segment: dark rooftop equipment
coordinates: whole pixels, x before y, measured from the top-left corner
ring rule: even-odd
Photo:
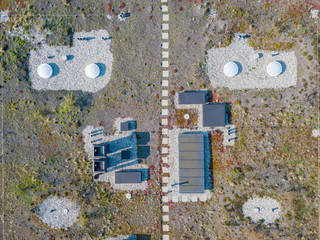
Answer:
[[[204,134],[188,134],[180,134],[179,137],[179,187],[180,193],[204,193],[205,180],[204,175]]]
[[[212,103],[214,104],[209,104],[203,105],[203,127],[221,127],[226,125],[226,104],[224,103]]]
[[[118,184],[128,184],[137,183],[141,183],[142,180],[141,175],[141,171],[117,171],[119,172],[115,172],[115,183]]]
[[[93,168],[94,172],[105,172],[106,170],[106,162],[108,161],[104,160],[94,160],[94,164]]]
[[[206,102],[206,92],[204,91],[185,91],[187,92],[183,92],[179,93],[179,104],[205,104]]]
[[[94,157],[104,157],[106,155],[106,151],[107,147],[106,145],[94,145]]]
[[[121,122],[120,129],[122,131],[129,131],[130,127],[129,129],[129,122],[123,122],[122,124]]]
[[[121,159],[130,159],[131,154],[129,150],[123,150],[121,153]]]

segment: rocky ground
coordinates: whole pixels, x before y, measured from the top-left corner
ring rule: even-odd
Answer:
[[[4,128],[3,135],[6,148],[3,154],[6,164],[4,164],[5,180],[5,223],[4,236],[9,239],[63,239],[91,238],[137,234],[152,236],[156,239],[160,239],[160,189],[159,180],[160,172],[158,163],[159,123],[160,102],[156,95],[160,93],[160,29],[159,2],[151,1],[145,2],[141,1],[131,2],[120,8],[121,1],[111,2],[115,11],[112,18],[108,19],[107,2],[81,1],[52,2],[38,1],[36,2],[16,4],[12,9],[13,13],[7,25],[1,25],[1,49],[0,58],[3,117]],[[113,67],[110,81],[106,87],[95,93],[59,90],[55,91],[34,90],[29,79],[29,52],[40,47],[32,33],[39,32],[44,34],[47,45],[72,46],[72,35],[76,32],[105,29],[112,36],[111,51],[113,55]],[[84,150],[82,131],[87,125],[103,126],[107,134],[113,134],[116,130],[113,126],[115,119],[129,117],[137,121],[137,132],[149,134],[148,144],[150,152],[142,162],[150,171],[150,178],[146,191],[131,191],[132,197],[130,201],[124,195],[128,192],[114,191],[107,183],[93,182],[91,161]],[[66,230],[55,230],[44,224],[36,214],[38,208],[45,198],[53,196],[65,197],[81,205],[81,212],[74,225]],[[119,21],[117,16],[121,11],[130,12],[130,16],[124,21]],[[23,28],[27,37],[8,33],[19,27]]]
[[[0,42],[0,68],[3,121],[2,135],[6,146],[3,152],[4,164],[1,169],[4,173],[5,211],[4,219],[5,223],[4,236],[8,239],[50,239],[105,238],[117,235],[143,234],[159,240],[161,235],[159,140],[160,106],[159,101],[161,68],[160,1],[127,1],[123,7],[122,1],[111,1],[115,13],[109,12],[105,1],[72,1],[46,1],[27,2],[21,1],[11,7],[10,19],[5,25],[1,23]],[[238,127],[238,139],[233,147],[223,147],[222,140],[219,134],[213,134],[212,150],[212,167],[214,175],[214,193],[206,203],[170,203],[170,238],[175,239],[301,239],[318,239],[318,214],[315,202],[317,189],[318,157],[318,139],[311,136],[317,121],[318,104],[317,74],[316,21],[309,16],[310,1],[236,1],[229,0],[202,4],[186,1],[169,1],[170,23],[170,95],[173,115],[174,93],[182,90],[207,89],[213,92],[213,101],[225,101],[231,103],[232,123]],[[28,73],[29,52],[39,47],[30,34],[36,32],[44,33],[47,45],[72,46],[73,32],[106,29],[112,37],[113,70],[107,87],[93,94],[80,91],[39,91],[32,89]],[[130,201],[122,191],[113,191],[108,184],[92,182],[91,162],[84,151],[82,131],[88,125],[103,126],[108,135],[116,131],[113,124],[117,117],[129,117],[137,120],[137,131],[150,133],[150,154],[145,161],[151,173],[146,191],[133,191]],[[227,88],[212,88],[206,70],[207,51],[214,47],[230,45],[234,32],[244,32],[251,35],[250,44],[256,49],[277,51],[282,50],[293,50],[298,62],[297,86],[283,89],[243,90],[231,90]],[[37,217],[36,212],[43,200],[53,196],[68,198],[81,206],[81,212],[74,226],[67,230],[56,230],[47,226]],[[282,205],[282,217],[269,226],[249,221],[242,215],[242,206],[248,199],[265,196],[275,199]],[[23,28],[29,38],[8,34],[19,27]],[[131,15],[124,21],[120,21],[117,16],[123,10]]]
[[[213,139],[212,151],[213,155],[214,193],[206,203],[170,203],[170,230],[174,239],[206,239],[317,239],[317,223],[315,197],[317,185],[317,138],[312,137],[312,130],[317,128],[316,116],[317,108],[316,64],[316,37],[315,24],[306,11],[310,6],[306,4],[299,5],[300,1],[287,5],[283,0],[278,3],[231,1],[219,1],[208,4],[197,4],[179,1],[169,3],[170,17],[171,77],[172,91],[194,90],[206,88],[213,91],[213,101],[231,103],[231,123],[238,127],[237,140],[233,147],[223,147],[222,136]],[[253,89],[233,90],[226,86],[222,88],[212,88],[206,71],[208,51],[214,47],[227,47],[231,42],[235,32],[244,32],[252,36],[248,42],[258,51],[271,50],[275,51],[284,50],[294,52],[298,63],[297,82],[295,87],[257,90]],[[261,223],[254,223],[243,217],[242,205],[250,198],[264,196],[276,199],[282,207],[281,217],[273,224],[266,226]],[[172,95],[170,104],[174,109],[174,96]]]

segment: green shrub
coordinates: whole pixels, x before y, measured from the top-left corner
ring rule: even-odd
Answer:
[[[64,99],[65,99],[60,105],[60,107],[58,111],[61,115],[62,114],[70,113],[76,110],[77,109],[75,105],[75,101],[76,102],[72,94],[68,94]]]
[[[314,60],[313,59],[313,56],[309,55],[308,55],[307,59],[310,61]]]

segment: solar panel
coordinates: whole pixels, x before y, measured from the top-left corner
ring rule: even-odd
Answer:
[[[202,134],[185,133],[179,135],[179,173],[180,193],[203,193],[204,191],[205,180],[204,175],[204,135]]]
[[[226,124],[226,104],[224,103],[212,103],[214,104],[209,104],[203,105],[203,127],[212,127],[225,126]]]

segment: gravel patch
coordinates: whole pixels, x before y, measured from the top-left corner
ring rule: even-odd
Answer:
[[[319,18],[320,14],[320,10],[314,9],[313,8],[310,12],[311,14],[311,18],[315,18],[315,19]]]
[[[44,42],[40,48],[31,51],[29,61],[29,74],[33,89],[40,90],[80,90],[88,92],[97,92],[106,86],[111,78],[111,74],[113,58],[110,48],[111,40],[109,39],[109,33],[105,30],[98,30],[96,31],[75,33],[73,37],[73,46],[69,48],[65,46],[50,46],[45,43]],[[53,67],[53,75],[48,79],[40,78],[37,73],[37,67],[43,63],[47,63]],[[85,67],[91,63],[96,63],[100,69],[100,75],[94,79],[88,78],[85,74]],[[63,59],[67,55],[68,60]],[[86,40],[77,40],[80,39],[88,39]]]
[[[80,206],[73,202],[65,198],[51,197],[43,201],[39,208],[39,213],[38,215],[41,220],[45,223],[52,228],[61,228],[65,229],[71,226],[75,223],[76,219],[79,215],[80,211]]]
[[[281,212],[281,207],[279,202],[274,199],[268,197],[265,197],[261,198],[254,198],[250,199],[245,203],[244,204],[242,208],[244,217],[249,217],[253,222],[257,222],[261,219],[264,220],[263,224],[268,224],[273,223],[276,219],[280,218]]]
[[[8,35],[11,36],[18,37],[27,41],[33,44],[37,44],[41,43],[44,44],[46,43],[46,39],[45,35],[48,34],[48,35],[52,34],[50,30],[46,29],[41,32],[42,31],[33,28],[29,31],[27,32],[21,27],[20,27],[13,29],[14,30],[8,32]]]
[[[7,10],[3,10],[5,11],[0,11],[0,23],[4,23],[8,21],[9,19],[9,14],[8,16],[9,11]]]
[[[135,235],[123,235],[119,236],[107,238],[104,240],[136,240],[137,238],[137,236]]]
[[[320,129],[316,129],[312,130],[312,136],[315,137],[320,137]]]
[[[232,43],[228,47],[220,48],[213,48],[208,51],[208,57],[207,61],[209,78],[213,87],[226,87],[232,89],[248,89],[279,88],[287,88],[291,86],[296,86],[297,78],[297,59],[293,51],[285,51],[281,52],[273,51],[257,51],[248,45],[247,39],[239,38],[239,35],[236,35]],[[269,76],[266,70],[268,64],[273,61],[280,61],[285,69],[281,74],[275,77]],[[223,71],[224,64],[234,61],[240,66],[240,73],[233,77],[227,77]],[[256,58],[257,54],[261,57]]]

